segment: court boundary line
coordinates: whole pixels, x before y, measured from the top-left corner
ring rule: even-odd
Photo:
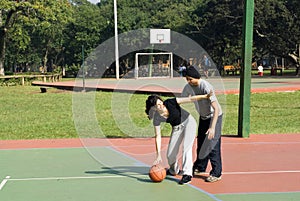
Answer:
[[[10,176],[6,176],[5,179],[4,178],[0,184],[0,191],[1,191],[10,178]]]
[[[288,173],[300,173],[300,170],[280,170],[278,171],[274,170],[274,171],[272,170],[270,171],[257,171],[241,172],[224,172],[221,174],[228,175],[239,175],[243,174],[241,175],[257,174],[273,174]]]
[[[135,173],[125,174],[127,175],[112,175],[92,176],[84,176],[56,177],[38,177],[18,178],[11,178],[11,176],[6,176],[6,178],[1,182],[0,187],[8,181],[26,181],[45,180],[59,180],[86,179],[90,179],[107,178],[122,177],[126,177],[132,175],[136,175],[147,176],[147,174]],[[290,173],[300,173],[300,170],[288,170],[286,171],[259,171],[239,172],[223,172],[222,174],[231,175],[246,174],[244,175],[251,174],[271,174]],[[206,173],[204,174],[208,174],[210,173]]]
[[[72,180],[91,179],[96,179],[119,178],[123,178],[127,177],[131,175],[143,177],[147,175],[144,174],[132,173],[131,174],[121,175],[102,176],[88,176],[70,177],[45,177],[33,178],[35,177],[29,178],[10,178],[10,176],[2,181],[2,183],[6,184],[9,181],[42,181],[61,180]],[[215,194],[213,194],[209,193],[198,187],[191,184],[188,184],[188,186],[208,196],[214,200],[217,201],[222,201],[216,197]],[[0,191],[5,186],[3,185],[1,189],[0,187]],[[4,180],[5,182],[5,183],[3,182]]]
[[[115,178],[119,178],[126,177],[132,175],[136,176],[137,175],[145,176],[146,175],[138,174],[132,173],[134,174],[120,175],[112,175],[94,176],[87,176],[63,177],[40,177],[34,178],[36,177],[28,178],[11,178],[7,180],[10,181],[39,181],[56,180],[72,180],[89,179],[98,179]]]
[[[261,195],[266,194],[283,194],[296,193],[300,193],[300,191],[290,191],[286,192],[260,192],[246,193],[247,192],[243,193],[220,193],[215,195],[250,195],[248,194],[252,195],[256,195],[263,194]]]
[[[64,177],[40,177],[34,178],[36,177],[20,178],[11,178],[11,176],[6,176],[2,181],[0,184],[0,191],[2,190],[8,181],[37,181],[58,180],[70,180],[91,179],[99,179],[116,178],[120,178],[129,176],[133,175],[135,176],[139,176],[143,177],[148,175],[144,174],[136,173],[129,173],[131,174],[126,173],[126,175],[112,175],[92,176],[84,176]],[[240,175],[261,174],[271,174],[292,173],[300,173],[300,170],[288,170],[284,171],[259,171],[239,172],[224,172],[221,174],[226,175]],[[197,187],[192,184],[188,185],[211,197],[215,195],[207,192],[202,189]],[[204,174],[208,174],[210,173],[206,173]],[[297,192],[299,191],[294,191]]]

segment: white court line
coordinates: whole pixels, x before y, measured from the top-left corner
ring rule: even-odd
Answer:
[[[275,145],[280,144],[284,145],[289,144],[300,144],[300,142],[296,142],[298,141],[294,142],[222,142],[222,144],[226,144],[235,145],[247,144],[260,145],[260,144],[267,145]]]
[[[2,189],[7,182],[10,178],[10,176],[6,176],[6,177],[0,184],[0,190],[2,190]]]
[[[113,178],[117,178],[128,177],[128,176],[124,174],[125,175],[120,175],[104,176],[93,176],[95,177],[90,176],[82,177],[53,177],[37,178],[24,178],[8,179],[11,181],[29,181],[46,180],[69,180],[86,179],[98,179]],[[142,175],[140,174],[127,174],[130,175]]]
[[[292,171],[286,170],[288,171],[257,171],[241,172],[225,172],[221,174],[225,174],[230,175],[247,174],[272,174],[287,173],[300,173],[300,170],[290,170]]]
[[[52,180],[68,180],[87,179],[100,179],[113,178],[117,178],[128,177],[128,175],[142,176],[146,176],[145,175],[136,173],[131,174],[127,174],[127,176],[124,172],[124,175],[118,175],[100,176],[91,176],[73,177],[54,177],[36,178],[22,178],[10,179],[9,175],[5,180],[4,179],[1,184],[2,186],[8,181],[25,181]],[[300,170],[294,170],[296,171],[290,170],[292,171],[259,171],[241,172],[224,172],[221,174],[226,175],[237,175],[246,174],[244,175],[251,174],[270,174],[289,173],[300,173]],[[3,183],[4,183],[3,185],[2,184]]]

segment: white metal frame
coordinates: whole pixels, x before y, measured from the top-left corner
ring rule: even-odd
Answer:
[[[135,58],[135,68],[134,73],[136,80],[138,77],[139,68],[138,59],[139,55],[169,55],[170,63],[170,78],[173,78],[173,53],[171,52],[160,52],[156,53],[136,53]]]

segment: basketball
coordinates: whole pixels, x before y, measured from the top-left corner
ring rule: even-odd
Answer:
[[[159,165],[154,165],[150,168],[149,172],[149,176],[152,181],[155,182],[160,182],[164,180],[166,176],[166,172],[165,168],[158,164]]]

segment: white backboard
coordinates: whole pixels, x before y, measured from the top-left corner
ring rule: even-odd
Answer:
[[[150,44],[170,44],[171,42],[171,30],[169,29],[150,29]]]

